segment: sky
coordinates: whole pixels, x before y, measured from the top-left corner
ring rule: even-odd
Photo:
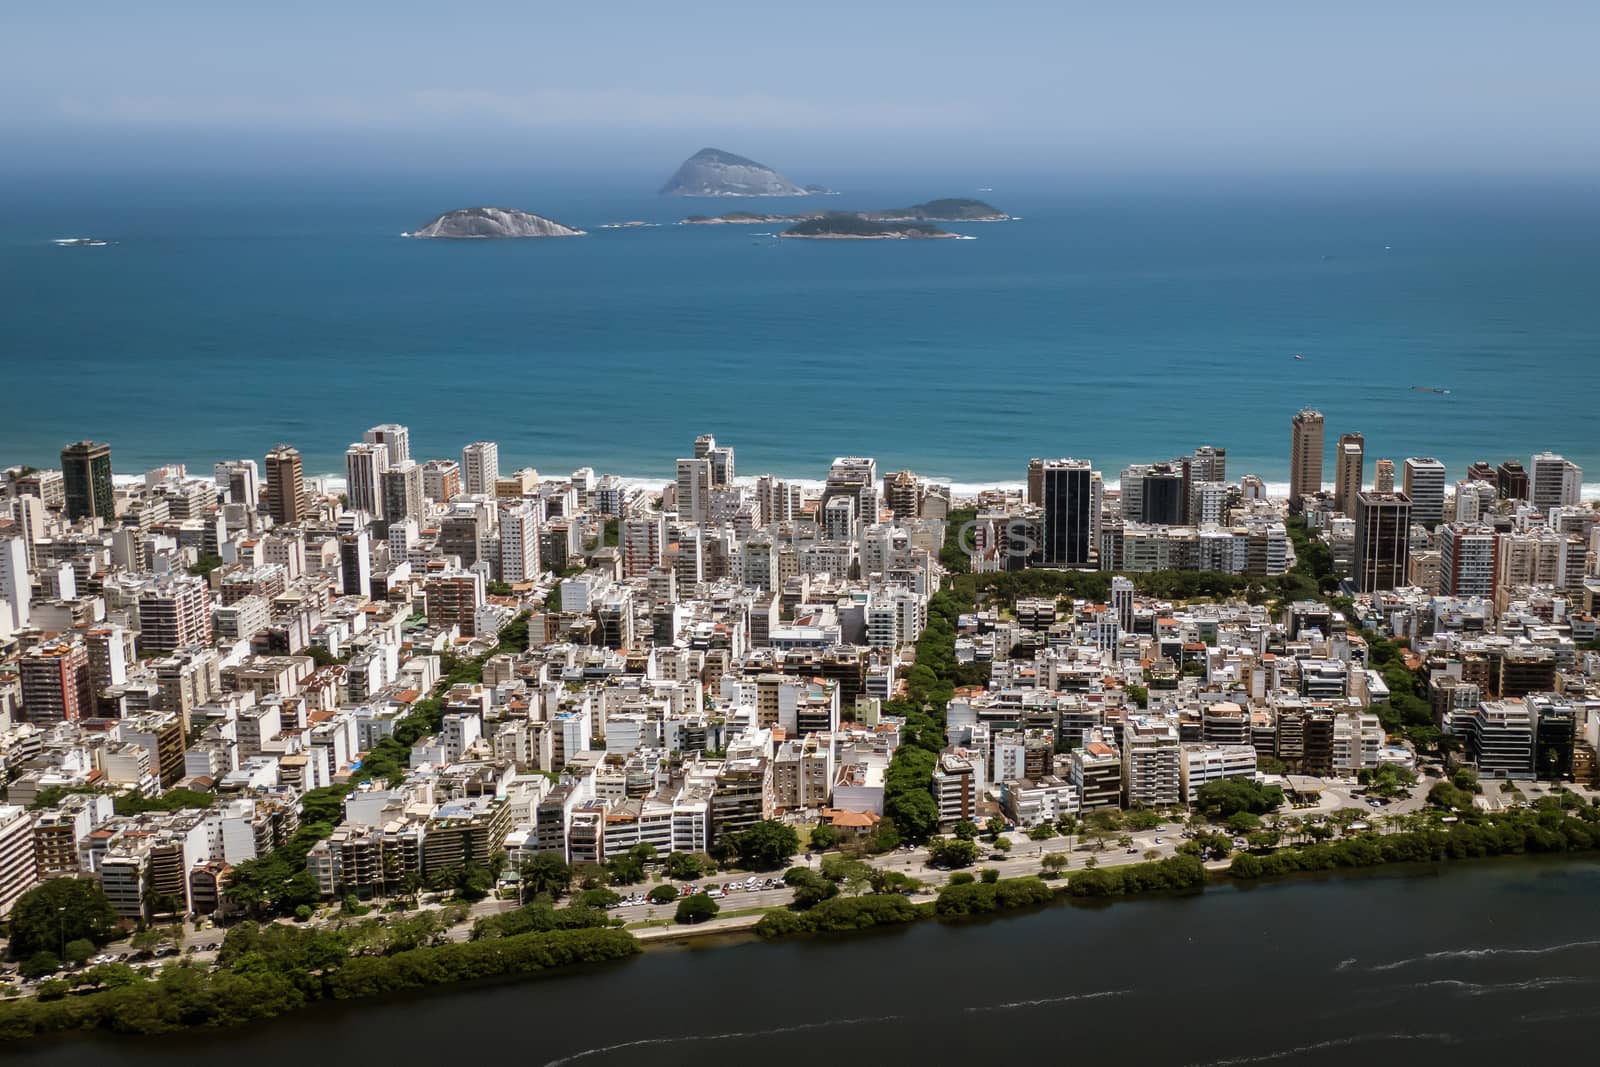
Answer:
[[[1600,98],[1600,5],[1592,2],[1265,2],[1156,0],[956,3],[817,0],[795,4],[615,0],[428,3],[276,0],[269,4],[7,0],[0,18],[0,171],[187,168],[533,167],[579,171],[592,166],[664,170],[703,145],[721,146],[790,171],[894,169],[984,158],[998,170],[1053,172],[1375,172],[1594,173],[1600,170],[1600,138],[1593,136],[1593,103]]]

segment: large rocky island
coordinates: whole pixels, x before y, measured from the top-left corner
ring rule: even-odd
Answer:
[[[543,217],[518,210],[496,207],[474,207],[451,211],[439,216],[417,230],[404,235],[415,238],[460,239],[566,237],[583,235],[585,231],[573,228]]]
[[[801,221],[778,235],[787,238],[832,239],[952,239],[960,236],[928,223],[912,222],[880,221],[858,213],[838,212],[824,214]]]
[[[660,190],[660,194],[695,197],[771,197],[812,195],[812,187],[802,188],[763,164],[735,154],[709,147],[701,150],[684,162]]]

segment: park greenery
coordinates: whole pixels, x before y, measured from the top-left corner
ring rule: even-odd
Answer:
[[[1564,809],[1562,798],[1543,798],[1533,807],[1494,813],[1469,813],[1453,824],[1388,834],[1366,833],[1261,855],[1242,853],[1233,859],[1228,872],[1234,879],[1251,880],[1297,872],[1369,867],[1392,863],[1436,863],[1454,860],[1508,855],[1586,852],[1600,845],[1600,808],[1583,804]]]
[[[0,1004],[0,1042],[59,1032],[98,1029],[133,1034],[166,1033],[185,1029],[229,1026],[273,1018],[316,1002],[380,996],[456,982],[530,974],[577,963],[620,959],[640,951],[634,938],[625,931],[597,925],[537,930],[458,943],[439,943],[439,926],[423,931],[421,917],[412,920],[419,928],[377,920],[335,928],[244,922],[231,928],[219,952],[214,972],[184,962],[172,964],[151,975],[120,964],[104,964],[43,985],[37,998]]]

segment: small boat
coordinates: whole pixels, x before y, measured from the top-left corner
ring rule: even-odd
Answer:
[[[1422,386],[1415,386],[1410,387],[1415,391],[1431,393],[1441,395],[1449,395],[1452,391],[1446,388]]]
[[[1295,353],[1292,358],[1297,361],[1303,361],[1306,357],[1300,353]]]

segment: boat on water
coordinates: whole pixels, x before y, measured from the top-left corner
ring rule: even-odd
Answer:
[[[1412,386],[1413,391],[1423,392],[1442,395],[1449,395],[1452,391],[1446,388],[1423,386]]]
[[[1303,361],[1306,357],[1301,353],[1295,353],[1292,358],[1297,361]]]
[[[84,237],[55,238],[52,243],[64,247],[105,247],[109,242],[99,239]]]

